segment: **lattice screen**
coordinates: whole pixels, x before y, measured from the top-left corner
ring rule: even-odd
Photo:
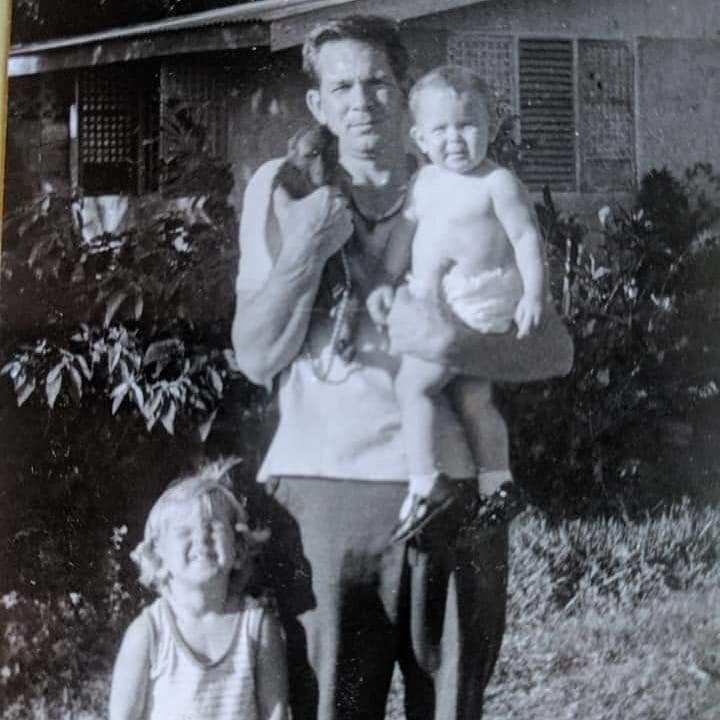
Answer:
[[[204,131],[204,151],[215,157],[223,157],[227,154],[228,102],[233,86],[233,73],[224,68],[209,64],[199,64],[195,62],[178,62],[164,66],[161,78],[161,125],[166,130],[172,120],[172,114],[177,107],[182,107],[186,117]],[[173,150],[173,139],[171,131],[163,134],[162,151],[164,156]]]
[[[634,183],[634,150],[635,144],[633,106],[633,60],[629,49],[623,41],[580,40],[579,45],[579,73],[581,189],[586,191],[631,188]]]
[[[468,32],[451,35],[448,40],[447,56],[449,63],[464,66],[474,71],[487,82],[493,93],[497,110],[514,109],[516,92],[515,87],[515,55],[512,37],[489,35],[473,32]]]
[[[91,68],[81,72],[79,79],[80,113],[80,142],[81,184],[87,191],[108,193],[134,191],[136,182],[138,135],[138,89],[134,83],[132,74],[118,72],[116,68]]]
[[[519,44],[519,75],[520,119],[522,146],[522,176],[531,189],[539,190],[547,183],[553,190],[576,190],[575,145],[574,136],[575,130],[573,92],[573,48],[570,40],[520,39]]]

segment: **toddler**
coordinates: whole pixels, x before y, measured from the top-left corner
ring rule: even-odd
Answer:
[[[260,602],[243,595],[241,589],[248,577],[251,550],[261,534],[249,531],[246,511],[234,496],[227,472],[233,461],[213,463],[199,472],[177,480],[166,489],[150,511],[143,539],[131,556],[139,567],[141,582],[157,591],[159,597],[132,622],[125,634],[114,668],[110,705],[110,720],[138,719],[157,720],[197,720],[208,718],[215,720],[288,720],[285,653],[278,621]]]
[[[487,158],[490,113],[487,88],[480,78],[463,67],[445,66],[431,71],[415,84],[408,99],[413,117],[412,138],[431,162],[417,173],[408,192],[403,222],[386,249],[386,267],[392,280],[400,279],[410,262],[408,285],[411,294],[444,303],[462,322],[483,333],[507,333],[515,322],[518,338],[526,337],[541,320],[545,295],[544,255],[529,196],[520,181],[513,174]],[[477,466],[480,496],[479,524],[508,521],[522,506],[509,467],[507,430],[503,419],[492,403],[490,382],[471,377],[455,377],[451,369],[404,355],[395,386],[401,410],[403,434],[409,468],[409,491],[391,540],[407,540],[454,501],[453,483],[441,473],[434,454],[434,438],[441,429],[435,427],[434,396],[449,386]],[[385,324],[393,299],[393,285],[387,284],[375,288],[368,298],[368,311],[376,323]]]

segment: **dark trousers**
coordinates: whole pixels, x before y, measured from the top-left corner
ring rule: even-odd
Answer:
[[[265,579],[276,595],[287,638],[292,720],[382,720],[395,661],[399,663],[404,679],[407,720],[477,720],[481,717],[483,692],[493,670],[504,632],[507,573],[507,529],[487,531],[470,539],[457,531],[476,496],[476,481],[459,482],[456,505],[426,528],[413,543],[388,546],[387,542],[407,488],[405,483],[305,478],[295,477],[272,482],[261,509],[273,533],[265,551]]]

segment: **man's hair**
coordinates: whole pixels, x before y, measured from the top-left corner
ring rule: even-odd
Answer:
[[[423,92],[430,89],[449,89],[454,91],[458,94],[465,93],[473,93],[482,99],[490,119],[491,100],[489,88],[486,82],[474,72],[464,67],[456,65],[446,65],[435,68],[424,75],[412,86],[409,96],[409,107],[414,118],[418,110],[419,98]]]
[[[317,67],[317,57],[322,45],[327,42],[345,40],[353,40],[369,44],[385,51],[390,66],[398,83],[403,83],[407,78],[409,59],[408,51],[401,41],[398,24],[389,18],[375,15],[352,15],[339,19],[331,20],[315,27],[306,38],[302,49],[303,69],[315,85],[319,85],[320,79]]]

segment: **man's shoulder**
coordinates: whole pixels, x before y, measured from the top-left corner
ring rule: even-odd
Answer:
[[[245,192],[246,195],[261,192],[268,195],[272,190],[274,179],[285,158],[274,158],[266,161],[255,170],[247,184]]]

